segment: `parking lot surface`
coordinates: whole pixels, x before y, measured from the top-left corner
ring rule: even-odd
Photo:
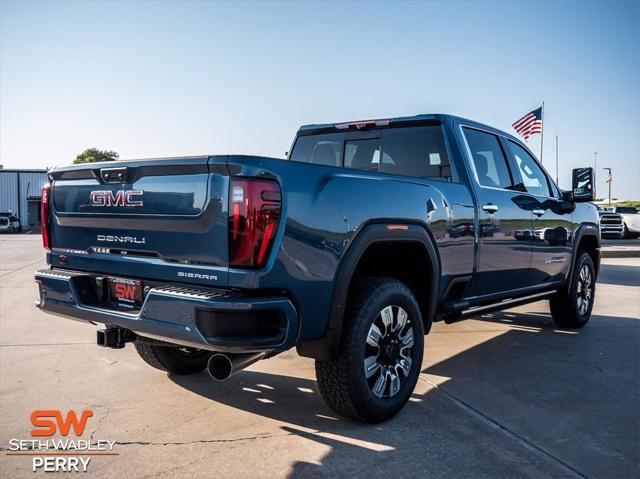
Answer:
[[[32,306],[37,294],[32,272],[45,264],[38,235],[0,236],[0,473],[1,477],[32,477],[30,457],[6,455],[10,438],[29,439],[33,409],[93,410],[83,438],[114,440],[116,456],[93,457],[89,467],[90,477],[254,477],[505,477],[637,477],[640,473],[640,258],[611,258],[603,261],[591,323],[578,332],[554,328],[545,301],[449,325],[437,323],[426,340],[423,370],[414,397],[395,419],[377,426],[359,425],[336,416],[322,401],[315,382],[313,361],[298,357],[293,350],[256,364],[223,383],[215,383],[204,373],[186,377],[167,375],[144,364],[131,345],[120,351],[95,346],[95,327],[47,315]]]

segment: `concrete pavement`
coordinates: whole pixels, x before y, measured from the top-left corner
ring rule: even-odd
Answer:
[[[0,236],[0,476],[5,477],[32,477],[29,457],[6,456],[10,438],[30,438],[30,413],[35,409],[93,409],[83,438],[116,440],[115,456],[93,457],[89,467],[90,477],[337,477],[350,476],[389,477],[637,477],[640,472],[640,259],[604,259],[593,318],[587,327],[577,332],[554,328],[544,301],[452,325],[436,324],[426,340],[424,370],[412,400],[398,417],[382,425],[366,426],[343,420],[325,406],[317,391],[312,360],[300,358],[292,351],[259,363],[224,383],[213,383],[205,373],[184,377],[167,375],[145,365],[130,345],[121,351],[95,347],[95,327],[45,315],[32,306],[37,293],[32,275],[43,259],[38,236]]]
[[[640,258],[640,239],[624,239],[612,240],[606,239],[602,241],[601,254],[603,258],[621,258],[625,257],[630,258]]]

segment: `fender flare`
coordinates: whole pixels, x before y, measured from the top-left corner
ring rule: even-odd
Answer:
[[[378,243],[405,242],[419,243],[423,245],[429,258],[430,268],[429,300],[427,312],[422,317],[426,334],[429,330],[434,318],[438,300],[437,296],[438,292],[441,267],[434,240],[429,230],[424,225],[396,219],[382,222],[371,222],[362,227],[343,254],[337,268],[333,286],[331,309],[324,337],[316,340],[305,341],[297,345],[298,353],[303,356],[326,360],[335,357],[340,342],[349,287],[357,266],[367,249],[372,245]],[[406,225],[408,229],[386,229],[388,224],[399,225]]]
[[[600,269],[600,260],[601,256],[599,251],[601,246],[601,242],[598,225],[591,223],[582,223],[574,234],[574,239],[572,247],[572,256],[571,265],[567,275],[566,287],[570,290],[572,283],[573,274],[577,258],[578,248],[580,243],[584,237],[594,237],[596,241],[598,253],[597,258],[594,265],[596,270],[596,279]]]

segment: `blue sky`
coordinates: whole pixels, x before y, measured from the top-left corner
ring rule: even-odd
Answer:
[[[7,167],[41,167],[71,163],[77,153],[89,147],[117,150],[123,158],[216,153],[245,153],[282,157],[300,124],[440,112],[452,113],[478,120],[513,133],[510,123],[545,100],[545,138],[544,165],[555,175],[555,134],[560,136],[560,185],[569,186],[571,168],[593,164],[593,151],[598,151],[599,191],[604,191],[604,165],[614,168],[613,196],[640,199],[640,2],[442,2],[310,3],[132,2],[2,2],[0,9],[0,162]],[[534,153],[539,151],[539,136],[529,140]]]

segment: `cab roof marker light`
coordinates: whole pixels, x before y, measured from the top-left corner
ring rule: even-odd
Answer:
[[[349,122],[337,123],[333,126],[338,129],[344,130],[352,128],[358,129],[362,129],[375,126],[380,127],[387,126],[391,123],[391,119],[377,119],[373,120],[369,120]]]

